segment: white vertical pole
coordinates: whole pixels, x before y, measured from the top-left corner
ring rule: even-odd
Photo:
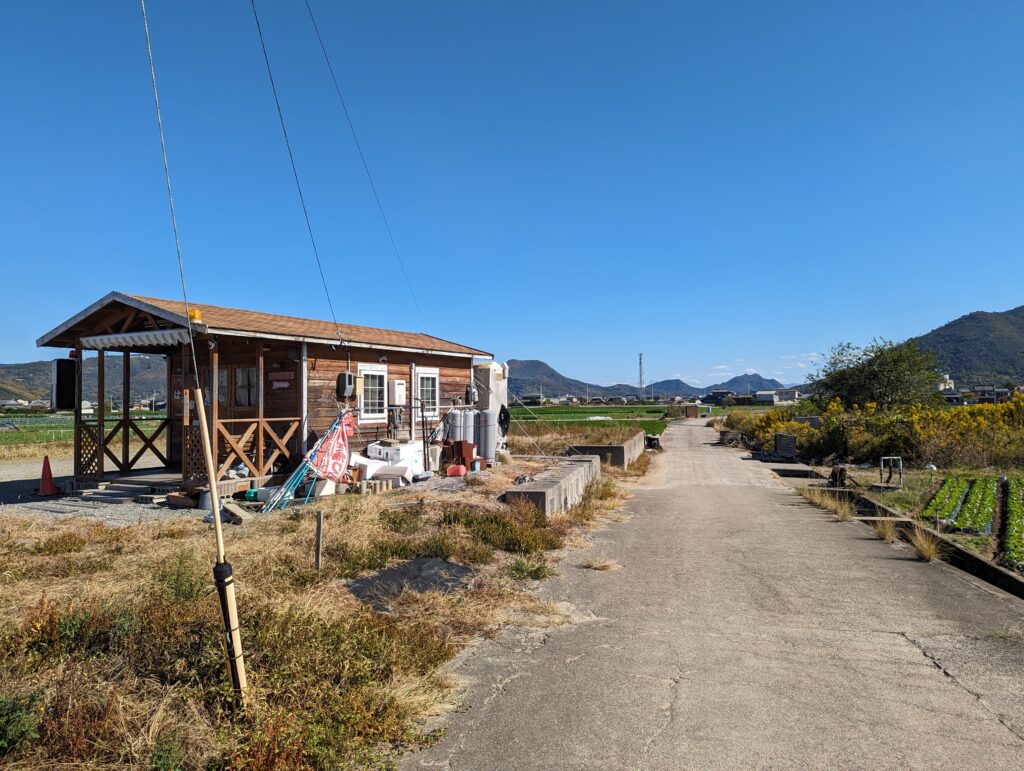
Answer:
[[[308,356],[307,343],[302,341],[301,349],[300,390],[301,410],[300,414],[301,418],[300,423],[300,451],[304,457],[308,450]]]
[[[410,368],[411,381],[409,387],[409,392],[408,396],[410,408],[410,441],[416,441],[416,427],[419,417],[418,413],[422,408],[422,404],[416,409],[416,401],[418,397],[417,369],[414,361]]]

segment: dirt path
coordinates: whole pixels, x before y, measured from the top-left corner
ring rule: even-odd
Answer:
[[[461,710],[447,720],[447,735],[437,746],[407,758],[406,767],[487,768],[898,767],[1019,767],[1024,760],[1024,603],[945,565],[920,563],[905,549],[879,542],[862,523],[839,523],[806,503],[761,464],[743,459],[740,452],[714,446],[715,432],[693,423],[676,423],[664,435],[666,450],[625,508],[633,518],[599,533],[591,551],[572,553],[562,567],[563,576],[541,590],[551,600],[571,602],[585,616],[583,622],[551,631],[508,633],[473,648],[456,663],[455,675],[468,683]],[[602,573],[581,569],[578,563],[594,553],[620,561],[622,571]]]

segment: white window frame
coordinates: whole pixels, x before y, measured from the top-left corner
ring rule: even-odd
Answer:
[[[440,390],[440,373],[439,368],[421,367],[416,367],[416,387],[415,396],[417,401],[417,405],[422,411],[422,415],[426,417],[439,417],[441,395]],[[432,379],[435,384],[435,402],[432,408],[428,408],[424,407],[421,395],[421,380]]]
[[[358,401],[359,414],[358,419],[359,423],[381,423],[387,421],[388,401],[388,380],[386,364],[358,364],[358,376],[363,379],[363,389]],[[382,388],[383,392],[382,396],[383,408],[381,412],[368,413],[364,412],[364,395],[366,391],[366,384],[365,375],[382,376],[383,380]]]

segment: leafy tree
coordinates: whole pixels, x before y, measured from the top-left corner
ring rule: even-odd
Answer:
[[[938,375],[938,364],[934,355],[919,348],[915,342],[896,343],[879,337],[863,348],[847,343],[840,343],[833,347],[820,369],[813,376],[813,386],[820,403],[827,404],[837,397],[847,406],[874,404],[883,409],[904,405],[934,403],[940,399],[936,386]]]

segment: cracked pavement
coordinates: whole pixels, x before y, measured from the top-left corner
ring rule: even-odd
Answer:
[[[590,549],[566,553],[560,577],[539,586],[541,597],[572,604],[582,616],[578,623],[547,631],[512,629],[470,648],[450,668],[465,685],[460,709],[445,720],[446,736],[436,746],[404,757],[405,768],[496,769],[548,768],[837,767],[1020,767],[1024,760],[1024,602],[943,563],[921,564],[907,547],[884,544],[863,523],[840,523],[808,504],[766,468],[737,451],[715,446],[715,432],[689,420],[671,425],[663,439],[665,450],[623,508],[632,518],[596,532]],[[597,573],[577,566],[594,554],[621,562],[623,570]]]

